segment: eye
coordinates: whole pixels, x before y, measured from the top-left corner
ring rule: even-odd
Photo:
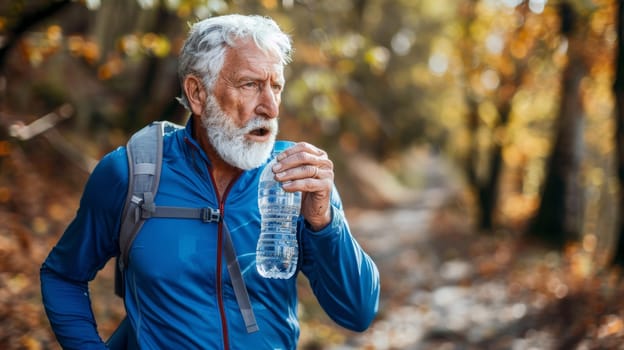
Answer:
[[[282,85],[278,84],[273,84],[272,86],[271,84],[271,89],[272,87],[273,91],[277,92],[281,92],[282,88]]]
[[[253,81],[249,81],[242,84],[243,89],[244,88],[251,89],[257,89],[259,85],[258,84],[258,83]]]

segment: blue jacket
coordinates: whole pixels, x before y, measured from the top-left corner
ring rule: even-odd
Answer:
[[[219,208],[229,227],[259,327],[259,332],[247,334],[223,258],[223,233],[221,225],[188,219],[152,218],[147,220],[131,247],[125,282],[125,304],[131,327],[142,349],[296,349],[299,334],[296,275],[286,280],[262,278],[255,269],[255,250],[260,228],[260,216],[257,204],[257,183],[263,167],[243,172],[228,188],[221,199],[216,193],[209,160],[192,136],[190,121],[186,127],[166,136],[160,186],[155,200],[157,205],[200,208],[205,207]],[[90,303],[88,284],[111,258],[119,254],[118,238],[122,211],[128,187],[128,168],[125,148],[121,147],[103,157],[86,184],[77,214],[40,268],[43,304],[58,341],[66,349],[106,349],[98,334]],[[351,235],[338,194],[335,188],[332,195],[332,221],[326,228],[314,233],[301,217],[298,226],[300,249],[298,268],[307,278],[321,306],[336,323],[350,330],[363,331],[370,325],[377,311],[379,295],[379,278],[376,266]]]

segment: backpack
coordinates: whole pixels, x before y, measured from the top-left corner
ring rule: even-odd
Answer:
[[[124,272],[129,263],[128,256],[133,241],[146,220],[153,217],[170,218],[198,219],[206,223],[222,223],[224,238],[224,252],[235,295],[249,334],[255,332],[258,328],[234,248],[229,230],[218,209],[208,208],[195,208],[160,206],[156,206],[154,202],[158,189],[163,156],[163,136],[185,127],[166,121],[156,121],[144,127],[133,135],[128,142],[126,150],[128,158],[129,174],[128,192],[123,210],[119,236],[120,253],[117,259],[115,274],[115,293],[122,298],[125,293]]]

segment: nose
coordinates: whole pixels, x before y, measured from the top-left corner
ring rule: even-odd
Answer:
[[[271,84],[266,84],[259,90],[258,102],[255,111],[258,115],[263,116],[270,119],[278,117],[280,101],[281,97],[279,92],[274,92],[270,85]]]

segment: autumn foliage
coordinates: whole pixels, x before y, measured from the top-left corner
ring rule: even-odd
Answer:
[[[304,278],[301,282],[302,349],[439,349],[443,348],[496,349],[619,349],[624,342],[624,306],[619,297],[624,291],[619,267],[612,264],[621,231],[619,165],[617,133],[616,64],[624,59],[618,55],[618,0],[437,0],[225,1],[221,0],[131,1],[11,0],[0,4],[0,349],[58,349],[40,304],[38,267],[75,214],[83,185],[98,158],[126,141],[132,132],[152,120],[185,121],[185,112],[177,102],[176,56],[191,20],[221,13],[241,12],[271,15],[294,38],[294,61],[288,68],[280,120],[281,138],[312,142],[329,151],[337,169],[336,180],[348,208],[347,213],[360,242],[378,263],[382,278],[382,301],[378,318],[367,332],[353,335],[334,326],[316,305]],[[101,336],[111,334],[124,309],[113,293],[111,266],[107,266],[90,286]]]

